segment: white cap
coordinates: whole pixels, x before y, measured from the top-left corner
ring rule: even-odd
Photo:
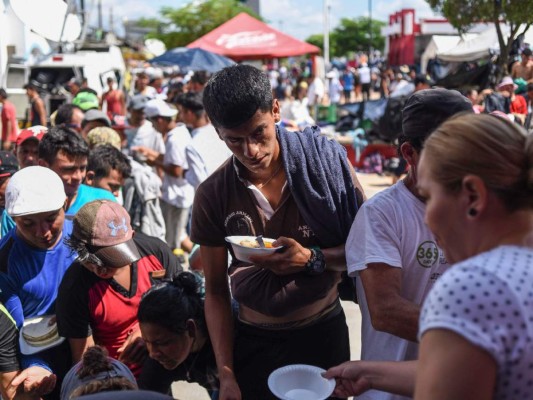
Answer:
[[[8,183],[5,194],[5,203],[7,213],[12,217],[48,212],[58,210],[63,207],[67,197],[65,193],[63,182],[55,172],[48,168],[37,166],[29,166],[17,172],[13,175]]]
[[[152,118],[157,116],[166,117],[173,117],[177,115],[178,111],[174,108],[164,101],[160,99],[154,99],[147,102],[144,111],[146,118]]]

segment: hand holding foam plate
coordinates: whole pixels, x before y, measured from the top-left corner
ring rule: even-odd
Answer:
[[[335,387],[335,379],[325,379],[321,375],[325,370],[315,366],[300,364],[295,364],[283,367],[276,370],[271,373],[268,379],[268,385],[273,394],[282,400],[322,400],[326,399],[332,394]]]

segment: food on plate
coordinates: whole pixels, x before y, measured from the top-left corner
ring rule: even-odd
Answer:
[[[261,247],[257,241],[258,240],[242,240],[238,243],[242,246],[252,248],[259,248]],[[273,247],[272,242],[266,241],[264,241],[265,247],[266,248],[271,248]]]

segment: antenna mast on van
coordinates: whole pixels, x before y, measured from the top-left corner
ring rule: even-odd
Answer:
[[[82,27],[81,34],[79,38],[76,42],[78,48],[83,46],[85,42],[89,25],[90,17],[90,10],[92,10],[94,6],[94,0],[92,0],[88,8],[88,12],[85,4],[85,0],[80,0],[80,10],[79,14],[81,17],[81,21]]]

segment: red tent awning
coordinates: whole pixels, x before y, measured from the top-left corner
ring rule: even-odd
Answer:
[[[318,47],[299,40],[274,29],[262,22],[245,13],[241,13],[236,16],[202,37],[189,44],[188,48],[199,48],[226,56],[235,60],[270,58],[278,58],[294,56],[306,54],[317,54],[321,51]]]

